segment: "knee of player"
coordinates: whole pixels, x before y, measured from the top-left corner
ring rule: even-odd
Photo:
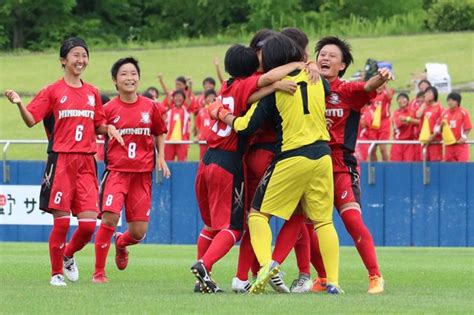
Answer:
[[[143,240],[146,236],[147,228],[147,224],[143,222],[134,222],[131,224],[129,224],[129,232],[131,237],[136,240],[139,241]]]
[[[119,220],[120,217],[116,214],[109,212],[104,212],[102,215],[102,224],[104,224],[111,227],[117,227]]]

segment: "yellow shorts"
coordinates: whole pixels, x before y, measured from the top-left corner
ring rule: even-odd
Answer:
[[[334,198],[332,161],[330,155],[326,155],[316,160],[301,156],[296,156],[288,158],[275,162],[268,168],[259,185],[255,194],[252,204],[252,208],[266,214],[279,217],[287,220],[291,217],[297,206],[300,201],[304,212],[309,219],[316,222],[325,221],[332,221],[333,204]]]

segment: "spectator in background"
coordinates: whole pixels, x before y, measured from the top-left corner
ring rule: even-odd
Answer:
[[[104,143],[97,143],[97,152],[95,155],[96,162],[97,161],[103,161],[104,159]],[[105,106],[110,100],[110,98],[106,95],[102,93],[100,95],[102,103]],[[96,139],[99,140],[103,141],[105,140],[105,136],[103,135],[96,135]]]
[[[154,95],[151,89],[156,89],[152,87],[150,88],[148,88],[142,95],[147,98],[152,100],[155,104],[155,105],[159,110],[161,114],[163,121],[166,121],[166,113],[168,110],[168,108],[164,107],[161,102],[159,102],[157,98],[155,99]],[[158,95],[160,94],[155,94]]]
[[[158,102],[159,94],[159,92],[157,88],[152,86],[153,87],[148,87],[143,94],[143,96],[145,96],[151,99],[155,102]],[[151,97],[151,98],[149,97],[150,95]]]
[[[428,87],[431,87],[431,83],[427,80],[423,80],[419,81],[418,86],[417,84],[418,90],[418,91],[415,98],[410,101],[409,106],[410,110],[414,112],[416,112],[424,101],[424,93]]]
[[[451,162],[469,162],[469,146],[466,142],[468,138],[469,133],[472,128],[472,126],[469,114],[467,110],[460,107],[461,103],[461,95],[455,92],[453,92],[448,95],[447,100],[448,108],[444,111],[438,123],[441,129],[449,128],[454,136],[456,143],[451,145],[445,144],[445,150],[444,161]]]
[[[172,93],[172,101],[173,107],[167,112],[166,119],[168,132],[166,138],[167,141],[184,141],[189,140],[190,134],[190,117],[189,113],[184,105],[186,97],[186,93],[182,90],[178,89]],[[175,161],[175,157],[179,161],[187,161],[188,144],[167,144],[165,147],[165,161]]]
[[[203,106],[204,108],[205,102],[205,92],[209,90],[214,90],[215,92],[216,85],[216,81],[211,77],[206,77],[203,81],[202,83],[203,91],[197,100],[197,105],[198,103],[199,107],[197,110],[198,113]]]
[[[435,87],[429,86],[424,93],[424,102],[416,112],[416,118],[420,120],[419,128],[420,132],[419,140],[427,145],[427,161],[441,161],[443,156],[442,151],[443,151],[442,144],[432,142],[438,142],[442,140],[440,133],[435,133],[435,127],[443,112],[443,107],[438,101],[438,92]]]
[[[392,121],[394,132],[393,140],[415,140],[414,128],[419,124],[420,120],[415,117],[415,112],[412,111],[409,106],[409,96],[405,93],[400,93],[397,97],[397,103],[399,104],[399,108],[393,112]],[[414,161],[416,151],[419,151],[419,145],[415,144],[414,145],[392,144],[391,151],[390,160],[393,161],[409,162]]]
[[[167,109],[173,108],[173,95],[175,91],[180,90],[185,93],[185,99],[183,105],[189,113],[192,110],[197,113],[198,107],[196,98],[192,90],[192,82],[191,78],[186,78],[182,76],[177,77],[175,81],[175,89],[171,91],[169,90],[164,82],[162,74],[158,74],[158,78],[161,85],[165,94],[165,96],[162,102],[162,106]]]
[[[394,89],[389,89],[386,84],[385,84],[376,89],[377,93],[376,97],[371,100],[370,103],[371,110],[373,111],[373,116],[372,123],[370,127],[369,140],[390,140],[390,109],[391,101],[393,97],[394,93]],[[380,149],[383,161],[388,161],[389,156],[386,147],[386,145],[376,145],[376,148],[372,151],[371,156],[371,161],[376,161],[377,157],[376,152],[378,146]]]
[[[373,117],[373,113],[369,105],[365,105],[361,110],[358,135],[357,140],[370,140],[369,132],[370,134],[370,127]],[[356,143],[355,155],[359,161],[367,161],[368,154],[369,144],[362,144]]]
[[[416,115],[416,113],[419,108],[424,102],[424,91],[419,91],[416,95],[416,97],[411,101],[409,105],[409,109]],[[416,150],[414,147],[413,160],[414,162],[421,161],[422,161],[421,151],[420,145],[416,145]],[[416,140],[418,140],[420,131],[419,125],[415,125],[413,128],[414,138]]]
[[[210,131],[211,127],[211,122],[212,120],[207,109],[208,105],[215,101],[217,95],[214,89],[209,89],[204,92],[204,99],[205,103],[203,107],[199,111],[196,117],[195,121],[196,141],[206,141]],[[200,150],[200,159],[202,159],[208,147],[207,144],[199,144]]]

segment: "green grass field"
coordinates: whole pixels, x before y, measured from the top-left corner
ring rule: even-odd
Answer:
[[[385,37],[377,38],[356,38],[350,40],[354,50],[355,64],[348,69],[348,75],[362,68],[367,58],[371,57],[380,60],[387,60],[393,62],[396,79],[390,86],[399,89],[409,89],[411,73],[423,71],[425,62],[440,62],[448,64],[453,85],[474,81],[474,32],[461,33],[428,34],[422,35]],[[90,64],[83,78],[104,91],[114,92],[110,76],[110,67],[115,60],[121,57],[131,55],[138,57],[142,68],[142,90],[151,85],[159,86],[155,76],[159,73],[163,73],[170,88],[174,86],[173,79],[179,75],[191,76],[195,83],[195,90],[201,90],[201,80],[208,75],[216,77],[212,59],[217,56],[222,60],[228,45],[197,47],[110,51],[94,51],[92,46]],[[52,53],[32,53],[8,54],[2,53],[0,57],[0,91],[9,88],[34,94],[43,86],[59,78],[62,74],[57,55]],[[16,108],[10,104],[4,97],[0,97],[0,139],[46,139],[42,125],[37,125],[30,130],[24,126]],[[9,159],[45,159],[45,146],[17,145],[11,147],[8,152]],[[474,93],[463,93],[463,104],[474,116]],[[189,160],[198,160],[198,146],[190,146]],[[440,95],[441,104],[446,105],[445,95]],[[313,49],[316,39],[311,39],[310,49]],[[471,157],[474,157],[474,146],[471,146]],[[24,98],[26,104],[31,98]],[[392,108],[398,107],[393,101]],[[469,139],[474,139],[472,132]]]
[[[266,294],[261,296],[236,295],[229,289],[236,265],[237,248],[233,249],[229,255],[215,265],[213,275],[226,292],[220,295],[192,294],[194,279],[189,269],[195,258],[195,246],[143,245],[130,248],[130,264],[126,271],[118,271],[114,265],[112,249],[107,266],[110,283],[101,285],[91,283],[93,269],[93,246],[89,245],[77,256],[81,277],[78,283],[70,283],[67,288],[54,288],[49,285],[49,268],[48,248],[46,243],[0,243],[0,281],[2,285],[0,304],[1,313],[82,313],[86,314],[105,313],[212,314],[276,314],[355,313],[471,313],[474,308],[474,288],[473,284],[474,248],[378,248],[378,254],[382,271],[386,280],[386,292],[378,297],[366,295],[367,279],[365,270],[355,249],[351,247],[341,248],[341,284],[347,294],[340,296],[330,296],[323,294],[281,295],[274,294],[269,286]],[[286,273],[286,281],[290,283],[297,274],[294,257],[291,255],[283,267]]]

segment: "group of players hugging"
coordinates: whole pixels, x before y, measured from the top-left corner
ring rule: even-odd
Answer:
[[[268,283],[279,293],[326,292],[331,295],[344,293],[339,284],[339,240],[332,221],[333,207],[337,210],[360,255],[369,275],[369,294],[378,294],[384,291],[384,280],[379,270],[373,239],[362,218],[360,199],[359,167],[354,154],[361,108],[375,96],[375,90],[393,78],[388,69],[382,69],[366,82],[347,82],[340,79],[353,61],[350,44],[336,37],[323,37],[315,46],[316,61],[311,60],[307,52],[308,38],[301,30],[286,27],[280,33],[265,29],[256,33],[249,46],[233,45],[225,52],[225,70],[231,76],[223,85],[216,101],[207,107],[212,123],[207,139],[208,149],[199,164],[195,184],[197,200],[204,224],[197,241],[197,260],[190,269],[197,279],[194,292],[215,293],[223,291],[211,276],[212,267],[240,240],[240,248],[237,271],[232,283],[232,290],[239,293],[260,294]],[[74,254],[82,249],[92,238],[98,217],[102,220],[95,237],[95,270],[91,280],[96,283],[108,282],[105,270],[106,261],[112,238],[116,245],[115,261],[119,270],[126,269],[128,262],[128,246],[136,244],[145,238],[151,211],[152,172],[156,165],[167,178],[170,173],[164,157],[166,127],[159,109],[153,101],[137,93],[140,80],[140,68],[136,59],[130,57],[118,59],[112,66],[111,77],[119,95],[103,106],[98,89],[82,81],[81,76],[89,62],[89,50],[84,40],[76,37],[63,41],[60,50],[60,61],[64,71],[63,78],[43,88],[26,107],[14,89],[5,91],[6,97],[19,108],[22,119],[29,128],[42,120],[49,140],[46,169],[41,187],[40,208],[53,215],[54,221],[49,241],[50,258],[52,270],[50,284],[54,286],[67,286],[64,275],[71,281],[78,281],[79,273]],[[280,268],[293,247],[296,254],[299,276],[289,288],[284,282]],[[97,149],[96,138],[97,134],[106,135],[105,155],[106,169],[99,188],[94,157]],[[285,220],[276,240],[273,254],[271,250],[272,236],[269,221],[273,215]],[[115,231],[124,206],[128,228],[123,234]],[[71,214],[77,217],[79,225],[66,245]],[[318,271],[314,282],[310,277],[310,264]],[[254,281],[248,281],[251,270]]]

